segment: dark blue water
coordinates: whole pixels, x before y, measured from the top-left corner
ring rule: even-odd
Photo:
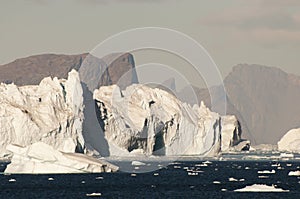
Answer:
[[[93,174],[43,175],[0,175],[0,198],[92,198],[86,194],[97,193],[102,198],[250,198],[300,198],[300,177],[294,177],[288,176],[289,171],[299,170],[300,162],[280,162],[280,168],[273,165],[279,162],[261,161],[216,161],[206,166],[201,163],[204,161],[195,161],[191,162],[178,162],[156,171],[145,173],[136,173],[136,177],[129,173],[120,172],[114,173]],[[290,191],[283,193],[238,193],[233,191],[253,184],[263,184],[270,185],[274,184],[278,187]],[[258,170],[275,170],[276,174],[258,174]],[[1,170],[5,170],[5,164],[1,164]],[[234,178],[239,181],[229,181],[229,178]],[[188,169],[190,173],[198,173],[194,175],[188,175]],[[131,162],[123,163],[129,166]],[[158,164],[154,162],[149,163],[153,165]],[[260,179],[259,176],[266,176]],[[53,177],[53,181],[48,179]]]

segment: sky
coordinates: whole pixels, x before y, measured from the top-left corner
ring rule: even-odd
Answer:
[[[223,78],[229,73],[234,65],[242,63],[259,64],[278,67],[287,72],[300,75],[299,59],[300,43],[300,0],[187,0],[183,1],[177,0],[0,0],[0,64],[4,64],[19,58],[42,53],[71,54],[77,54],[90,51],[101,42],[110,36],[129,29],[150,26],[174,29],[190,36],[202,45],[208,52],[217,65]],[[155,52],[146,51],[135,53],[136,64],[143,64],[153,61],[169,65],[185,65],[181,60]]]

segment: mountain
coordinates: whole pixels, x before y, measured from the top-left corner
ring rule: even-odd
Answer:
[[[86,77],[97,79],[95,87],[101,85],[107,85],[116,84],[119,80],[126,72],[131,71],[130,75],[125,76],[129,79],[123,79],[122,83],[127,86],[133,82],[136,83],[138,82],[135,70],[135,65],[133,57],[130,53],[114,53],[106,56],[100,59],[95,57],[91,54],[85,53],[86,54],[72,55],[42,54],[19,59],[4,65],[0,65],[0,82],[9,83],[13,83],[19,86],[28,85],[38,85],[43,78],[50,76],[50,77],[67,78],[69,72],[73,69],[80,70],[82,66],[86,67],[82,70],[82,74],[91,73]]]
[[[232,72],[228,75],[224,81],[228,97],[233,105],[242,116],[255,140],[257,144],[264,143],[276,144],[277,142],[287,131],[300,125],[300,108],[299,104],[300,100],[300,77],[287,73],[277,68],[258,65],[247,65],[239,65],[233,68]]]
[[[252,64],[253,65],[241,64],[234,67],[230,74],[225,78],[224,83],[227,95],[227,114],[235,114],[242,126],[243,135],[252,141],[253,144],[276,144],[285,133],[289,130],[300,126],[300,108],[299,104],[300,100],[300,77],[285,72],[278,68]],[[210,96],[207,89],[199,89],[195,89],[199,99],[203,100],[210,107]]]

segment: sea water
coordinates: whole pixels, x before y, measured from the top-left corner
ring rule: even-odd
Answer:
[[[206,161],[193,159],[192,161],[180,160],[174,162],[154,161],[143,161],[144,165],[132,165],[132,161],[116,160],[111,160],[116,164],[120,166],[120,171],[116,173],[84,174],[58,174],[36,175],[7,175],[2,173],[0,176],[0,198],[92,198],[96,197],[105,198],[250,198],[300,198],[300,176],[289,176],[289,171],[293,171],[300,170],[300,164],[299,160],[291,160],[287,161],[277,160],[230,160],[222,161],[214,160]],[[254,184],[263,184],[280,188],[289,192],[275,193],[238,193],[234,191]],[[0,166],[2,171],[4,171],[6,164],[1,162]]]

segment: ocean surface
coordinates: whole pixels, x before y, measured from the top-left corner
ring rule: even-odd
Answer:
[[[300,176],[289,176],[289,171],[295,171],[300,170],[300,160],[230,160],[222,161],[212,160],[208,161],[202,160],[185,161],[181,160],[173,162],[143,161],[145,165],[135,166],[131,161],[115,160],[111,162],[119,165],[121,171],[116,173],[86,174],[58,174],[36,175],[6,175],[1,173],[0,178],[0,198],[92,198],[96,197],[105,198],[250,198],[300,198]],[[278,187],[289,192],[271,193],[239,193],[233,191],[254,184],[274,185],[277,189]],[[2,162],[0,168],[1,172],[5,170],[6,163]]]

